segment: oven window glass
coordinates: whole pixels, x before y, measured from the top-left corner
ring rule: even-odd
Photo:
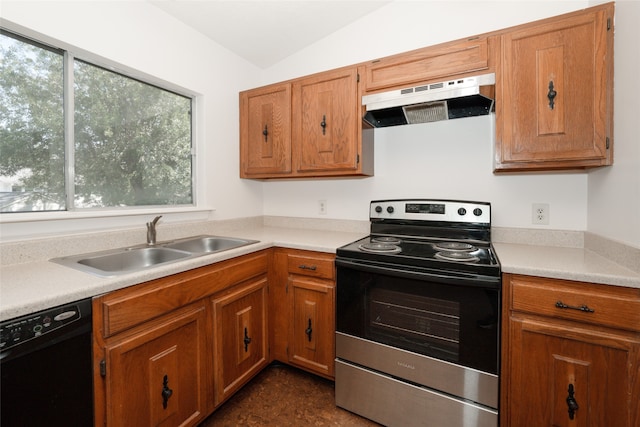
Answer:
[[[497,374],[498,369],[499,317],[500,289],[491,289],[470,281],[462,281],[458,284],[444,283],[435,279],[398,277],[391,274],[367,272],[345,267],[338,267],[337,308],[337,331],[344,333],[487,372]]]

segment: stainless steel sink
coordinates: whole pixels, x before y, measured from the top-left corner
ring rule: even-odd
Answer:
[[[203,235],[158,244],[154,246],[142,246],[116,249],[107,251],[56,258],[50,261],[102,277],[110,277],[139,271],[191,258],[232,249],[258,242],[253,240]]]
[[[110,272],[119,271],[129,271],[136,270],[185,258],[191,256],[191,253],[166,248],[148,247],[149,248],[132,249],[110,254],[81,259],[77,261],[80,264],[104,271]]]
[[[212,253],[232,249],[254,243],[258,241],[237,238],[213,236],[204,235],[180,240],[163,245],[163,247],[196,253]]]
[[[63,265],[100,276],[106,277],[124,274],[139,271],[160,265],[178,261],[193,255],[189,252],[160,247],[140,247],[136,248],[124,248],[101,252],[64,257],[52,259],[51,261]]]

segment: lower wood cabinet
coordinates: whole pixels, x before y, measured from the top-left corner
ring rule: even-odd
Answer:
[[[262,278],[239,286],[212,298],[214,325],[214,366],[215,370],[214,387],[214,402],[216,407],[221,404],[268,364],[267,331],[267,278]]]
[[[110,375],[105,392],[106,425],[169,426],[186,426],[195,425],[207,412],[207,390],[205,370],[206,360],[206,323],[205,306],[200,302],[164,316],[132,334],[108,344],[105,348],[104,370]]]
[[[195,426],[268,363],[267,305],[267,274],[272,250],[254,253],[126,288],[93,299],[93,337],[95,426]]]
[[[561,426],[574,427],[599,426],[638,427],[640,423],[640,290],[636,289],[506,274],[504,278],[503,349],[501,380],[501,426]]]
[[[95,426],[196,426],[272,361],[278,360],[330,379],[334,379],[335,339],[335,279],[334,254],[275,248],[247,255],[122,289],[93,298],[93,335]]]
[[[274,275],[271,281],[270,304],[271,309],[272,341],[273,345],[272,358],[284,362],[330,379],[334,379],[335,339],[335,277],[334,254],[298,250],[276,249],[274,256]]]

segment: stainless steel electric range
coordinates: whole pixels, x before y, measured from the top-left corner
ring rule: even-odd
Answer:
[[[491,205],[485,202],[416,199],[412,200],[377,200],[370,203],[371,235],[337,250],[336,375],[336,405],[388,426],[473,427],[498,426],[499,358],[501,275],[499,262],[491,243]]]

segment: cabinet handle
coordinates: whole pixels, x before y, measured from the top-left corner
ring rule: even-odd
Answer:
[[[320,124],[321,128],[322,126],[322,132],[324,136],[326,132],[326,125],[327,127],[326,119],[326,115],[323,115],[323,118],[321,123]]]
[[[267,124],[265,124],[264,129],[262,132],[262,133],[264,136],[265,142],[268,142],[268,136],[269,132],[268,131]]]
[[[299,265],[298,268],[305,270],[315,271],[317,268],[317,266],[313,265],[309,266],[302,264],[304,265]]]
[[[570,420],[573,420],[575,415],[575,411],[579,409],[579,404],[578,406],[577,402],[574,397],[574,388],[573,384],[569,384],[568,387],[568,395],[566,399],[566,402],[568,406],[568,412]]]
[[[162,393],[161,393],[163,400],[163,408],[166,409],[167,407],[169,398],[173,395],[173,390],[168,387],[168,375],[164,375]]]
[[[557,92],[558,91],[554,90],[554,85],[553,81],[550,81],[548,87],[549,90],[547,96],[549,100],[549,107],[552,111],[553,110],[555,105],[555,97],[557,96]]]
[[[565,304],[561,301],[557,301],[554,306],[561,309],[570,309],[582,311],[591,313],[595,312],[595,310],[590,308],[585,304],[584,304],[580,306],[572,306]]]
[[[305,333],[307,336],[310,343],[312,339],[312,327],[311,320],[309,317],[308,322],[308,326],[306,330],[305,329]]]
[[[247,328],[245,326],[244,331],[244,337],[243,341],[244,343],[244,349],[246,353],[248,350],[248,346],[251,342],[252,341],[248,334]]]

